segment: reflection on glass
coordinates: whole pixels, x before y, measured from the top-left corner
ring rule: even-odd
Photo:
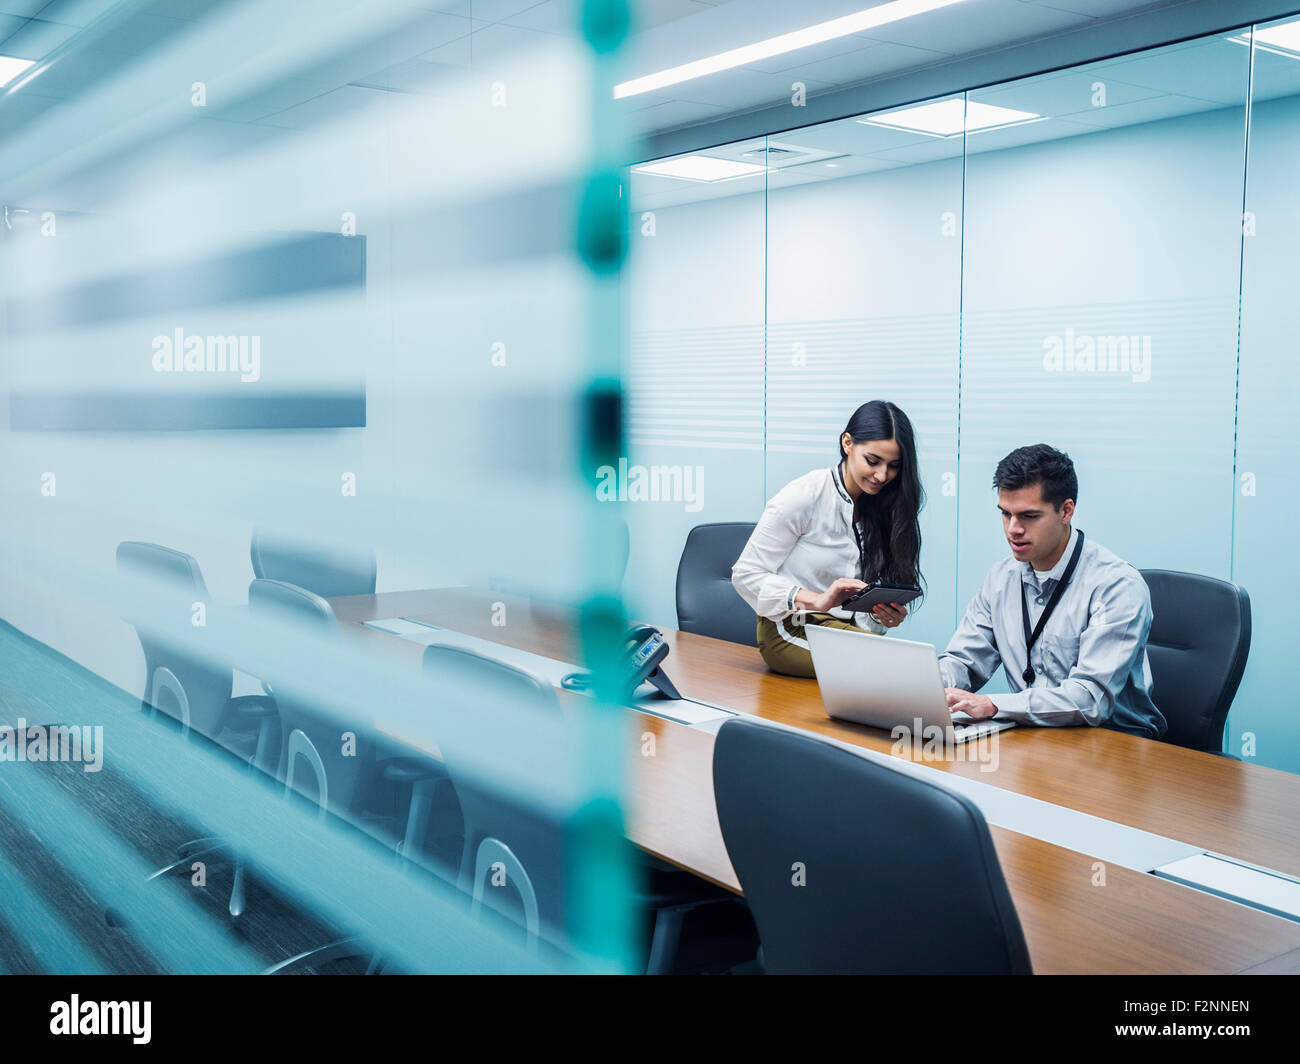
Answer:
[[[1250,144],[1244,217],[1240,377],[1238,395],[1236,476],[1232,495],[1235,511],[1231,578],[1249,590],[1254,620],[1249,664],[1229,721],[1228,750],[1289,771],[1300,771],[1300,749],[1289,697],[1296,590],[1300,585],[1300,565],[1286,539],[1300,512],[1300,478],[1293,458],[1295,414],[1300,396],[1295,367],[1295,260],[1300,238],[1300,202],[1296,195],[1295,173],[1300,172],[1300,19],[1256,27],[1252,87]],[[1245,45],[1249,34],[1232,37]]]
[[[941,644],[990,565],[1007,551],[989,483],[997,460],[1018,445],[1047,441],[1071,453],[1080,474],[1079,527],[1135,566],[1205,574],[1242,583],[1255,601],[1254,647],[1227,736],[1229,749],[1295,771],[1300,744],[1284,713],[1285,610],[1297,581],[1277,554],[1277,534],[1300,499],[1284,433],[1298,396],[1284,365],[1290,345],[1290,260],[1300,232],[1293,182],[1300,89],[1300,20],[1290,19],[864,115],[698,152],[632,173],[638,270],[655,279],[630,286],[637,355],[629,382],[633,435],[679,466],[710,456],[707,517],[646,506],[632,524],[661,521],[642,569],[634,547],[632,566],[648,616],[671,621],[670,588],[651,586],[674,565],[688,528],[706,521],[754,521],[764,501],[813,465],[834,460],[833,445],[852,408],[869,397],[895,400],[915,420],[928,505],[923,518],[928,601],[900,634]],[[668,322],[718,323],[711,347],[673,347]],[[683,331],[679,340],[700,345],[706,334]],[[751,338],[748,357],[738,357],[741,334]]]
[[[766,497],[774,496],[789,482],[811,470],[838,465],[840,435],[858,405],[879,399],[895,403],[914,425],[921,486],[929,501],[921,514],[921,569],[929,592],[923,605],[895,633],[908,639],[945,643],[954,620],[956,421],[961,254],[962,164],[961,97],[906,111],[828,123],[782,135],[787,148],[811,155],[807,161],[772,172],[768,197],[768,332]],[[956,105],[956,134],[936,139],[932,134]]]
[[[970,93],[970,101],[1036,112],[1044,121],[972,134],[968,139],[963,317],[960,587],[969,596],[992,561],[1007,551],[988,483],[997,460],[1016,446],[1047,441],[1072,455],[1080,478],[1077,525],[1133,565],[1225,575],[1231,535],[1231,480],[1241,193],[1249,51],[1218,36]]]
[[[771,166],[767,141],[761,139],[711,148],[688,156],[632,168],[630,179],[630,248],[627,281],[630,304],[630,356],[626,373],[628,460],[605,477],[605,492],[616,491],[630,532],[630,555],[626,588],[630,610],[640,619],[676,628],[673,579],[688,532],[698,524],[746,519],[761,502],[763,486],[764,408],[764,292],[765,190]]]

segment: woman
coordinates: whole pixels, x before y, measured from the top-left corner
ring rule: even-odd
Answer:
[[[734,587],[757,613],[757,636],[761,657],[774,672],[810,678],[815,675],[803,627],[808,623],[880,633],[903,622],[908,609],[893,603],[876,607],[871,614],[848,613],[837,607],[868,582],[922,584],[918,565],[921,541],[918,517],[924,499],[917,468],[913,429],[907,416],[893,403],[872,400],[856,409],[840,438],[840,460],[835,466],[806,474],[787,484],[768,504],[731,574]]]

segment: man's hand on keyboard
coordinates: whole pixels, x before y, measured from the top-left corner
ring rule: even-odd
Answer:
[[[997,713],[997,707],[989,697],[952,687],[947,687],[945,691],[950,711],[963,713],[975,720],[989,719]]]

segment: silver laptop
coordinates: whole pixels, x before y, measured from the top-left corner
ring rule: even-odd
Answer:
[[[891,730],[899,726],[906,727],[918,743],[942,731],[947,746],[1015,726],[1013,722],[993,719],[962,723],[955,721],[949,709],[933,645],[818,625],[808,625],[805,629],[824,706],[830,717]],[[919,719],[921,734],[916,734]]]

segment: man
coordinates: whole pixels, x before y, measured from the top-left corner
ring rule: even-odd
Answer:
[[[1071,526],[1077,494],[1077,477],[1069,456],[1043,443],[1014,450],[998,463],[993,481],[1012,556],[991,568],[939,663],[951,710],[979,720],[992,717],[1036,725],[1063,726],[1088,724],[1159,739],[1168,727],[1151,699],[1146,643],[1153,617],[1148,588],[1137,570]],[[989,696],[975,694],[1002,664],[1012,693]],[[1064,581],[1065,586],[1052,607],[1053,595]]]

